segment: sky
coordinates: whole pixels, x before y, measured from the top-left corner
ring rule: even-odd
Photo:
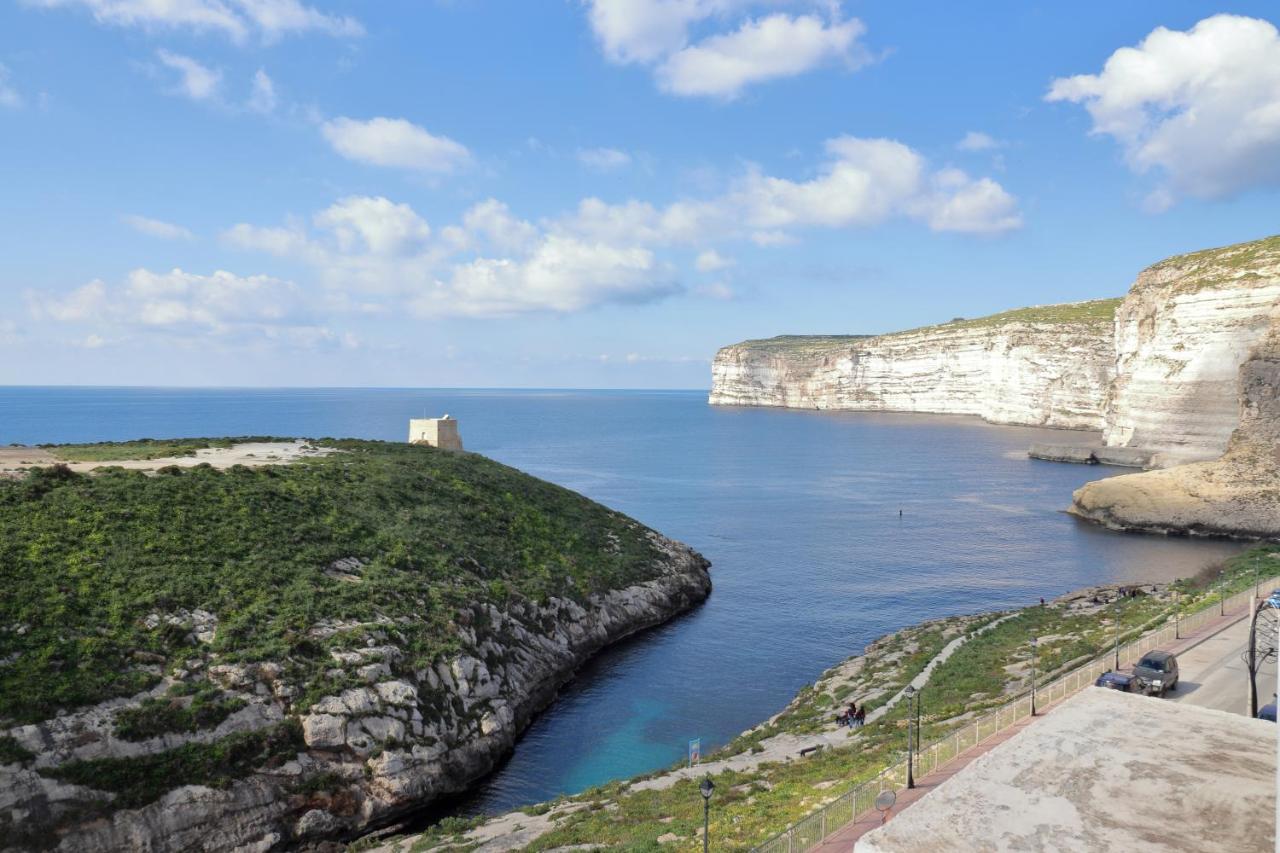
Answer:
[[[708,388],[715,349],[740,340],[784,334],[874,334],[1025,306],[1123,295],[1140,269],[1169,255],[1280,233],[1280,13],[1273,2],[868,2],[819,0],[0,0],[0,385],[58,385]]]

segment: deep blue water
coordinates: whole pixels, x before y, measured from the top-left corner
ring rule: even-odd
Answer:
[[[993,426],[972,418],[889,414],[843,414],[709,407],[702,391],[659,392],[335,389],[247,390],[0,388],[0,444],[248,434],[361,437],[404,441],[408,418],[449,413],[458,418],[466,448],[572,488],[694,546],[711,559],[714,593],[701,609],[597,656],[525,735],[513,756],[461,810],[496,811],[671,764],[683,755],[689,738],[701,737],[706,751],[779,710],[802,685],[882,634],[927,618],[1020,605],[1094,583],[1161,579],[1186,574],[1237,549],[1231,544],[1109,533],[1063,514],[1074,487],[1121,470],[1030,461],[1024,451],[1033,440],[1087,440],[1078,434]]]

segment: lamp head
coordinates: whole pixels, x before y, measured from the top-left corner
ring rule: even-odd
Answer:
[[[702,780],[700,787],[700,792],[704,800],[709,800],[712,796],[714,789],[714,785],[709,775]]]
[[[904,692],[907,697],[911,697],[915,694],[916,690],[914,685],[908,684],[904,690]]]

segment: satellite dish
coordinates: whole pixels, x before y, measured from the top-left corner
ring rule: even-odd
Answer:
[[[877,797],[875,801],[875,808],[882,812],[886,812],[894,806],[896,802],[896,793],[892,790],[883,790]]]

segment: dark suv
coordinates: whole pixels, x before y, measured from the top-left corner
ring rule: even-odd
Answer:
[[[1163,651],[1150,651],[1133,667],[1138,690],[1150,695],[1155,694],[1162,696],[1168,691],[1176,689],[1179,673],[1177,659],[1172,653]]]

